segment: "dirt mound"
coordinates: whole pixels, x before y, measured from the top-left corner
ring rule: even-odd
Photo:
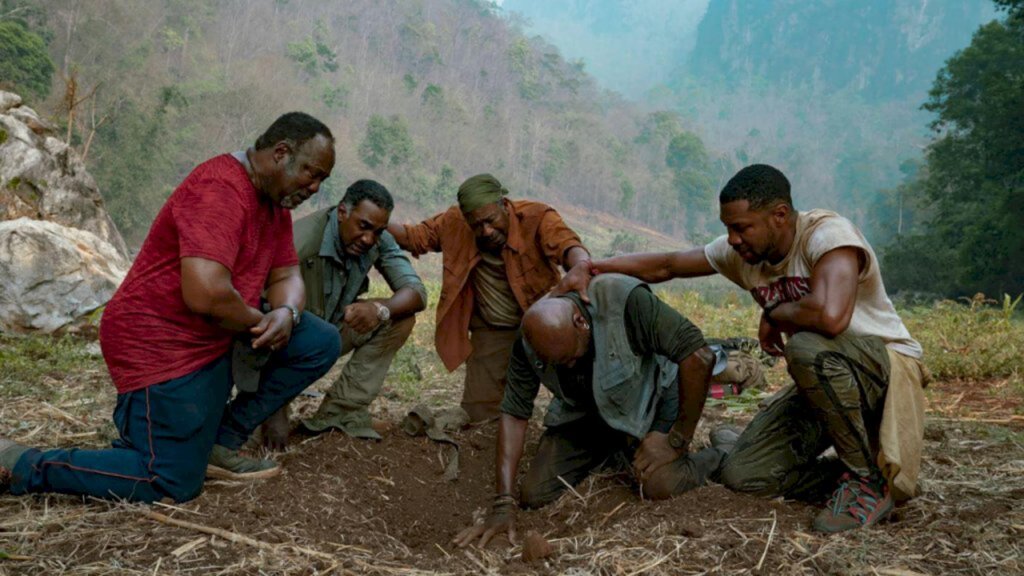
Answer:
[[[384,553],[384,560],[439,571],[451,569],[452,555],[465,559],[467,555],[448,544],[454,534],[483,515],[494,493],[495,425],[489,425],[460,432],[455,439],[461,444],[459,480],[444,481],[443,447],[425,438],[412,438],[394,429],[381,442],[356,441],[338,433],[299,440],[299,445],[281,459],[286,471],[281,476],[253,485],[213,482],[195,504],[200,509],[213,507],[229,513],[209,514],[207,525],[250,535],[275,545],[297,542],[314,549],[328,549],[342,545]],[[557,567],[560,554],[571,554],[581,531],[601,530],[615,532],[619,525],[631,532],[643,526],[647,536],[703,537],[707,523],[760,521],[766,527],[776,518],[780,528],[800,529],[808,523],[814,510],[798,504],[784,504],[730,493],[721,487],[707,487],[667,502],[641,501],[625,474],[599,473],[552,505],[535,511],[520,511],[516,519],[520,536],[533,529],[552,542],[555,552],[550,562]],[[528,569],[504,538],[499,538],[487,551],[505,563],[504,570]],[[738,529],[715,544],[729,549],[748,540]],[[539,431],[532,426],[524,467],[535,450]]]

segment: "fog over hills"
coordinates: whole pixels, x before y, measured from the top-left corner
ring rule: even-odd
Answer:
[[[684,127],[700,136],[713,160],[705,171],[714,191],[737,169],[748,163],[765,162],[779,166],[791,179],[799,205],[841,209],[861,225],[871,238],[884,239],[892,235],[880,214],[893,209],[889,191],[915,172],[929,138],[930,115],[920,109],[941,65],[968,44],[979,25],[997,16],[990,0],[721,0],[676,2],[669,0],[583,0],[553,3],[536,0],[505,0],[502,9],[527,22],[527,32],[540,34],[570,57],[577,58],[605,86],[637,99],[650,109],[678,113]]]

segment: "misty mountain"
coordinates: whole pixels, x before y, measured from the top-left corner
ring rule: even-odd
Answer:
[[[870,100],[881,101],[913,95],[922,99],[944,61],[969,43],[972,34],[982,22],[991,20],[996,14],[989,0],[831,0],[811,2],[800,0],[711,0],[697,33],[695,46],[689,57],[689,70],[695,77],[719,80],[733,86],[746,79],[758,78],[775,85],[824,93],[848,90]]]
[[[709,0],[572,0],[553,2],[549,0],[505,0],[501,6],[507,13],[523,16],[528,33],[541,35],[557,46],[568,59],[582,59],[591,73],[607,87],[634,98],[642,97],[645,91],[670,79],[673,71],[685,61],[686,54],[692,50],[697,36],[697,29]]]

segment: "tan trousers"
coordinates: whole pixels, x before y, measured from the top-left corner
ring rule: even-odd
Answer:
[[[501,329],[490,327],[474,314],[470,324],[472,352],[467,360],[463,395],[461,406],[468,414],[471,422],[478,422],[498,417],[506,383],[506,374],[513,345],[520,334],[518,329]]]

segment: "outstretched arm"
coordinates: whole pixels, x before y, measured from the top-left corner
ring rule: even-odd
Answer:
[[[578,292],[584,301],[589,302],[587,290],[594,273],[619,273],[629,275],[650,283],[656,283],[678,278],[687,278],[711,275],[717,272],[708,261],[703,247],[683,251],[656,253],[641,253],[624,255],[595,261],[588,267],[580,266],[572,269],[553,290],[553,294],[562,294],[573,291]]]

